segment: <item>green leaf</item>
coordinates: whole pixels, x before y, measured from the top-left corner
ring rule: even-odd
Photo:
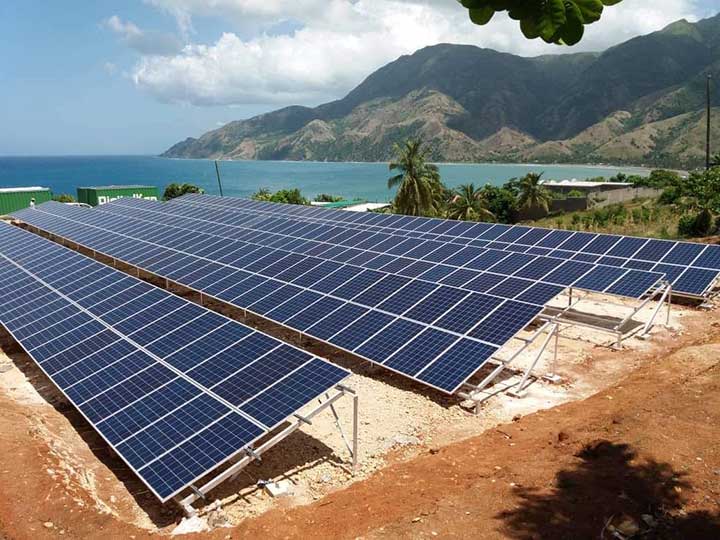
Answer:
[[[583,23],[588,24],[599,20],[603,11],[603,4],[601,0],[573,0],[573,3],[578,7],[581,14]]]
[[[558,36],[558,41],[567,45],[575,45],[581,40],[584,34],[583,16],[579,7],[571,1],[567,0],[566,5],[567,10],[566,13],[566,23],[561,29]]]
[[[521,20],[520,25],[521,30],[524,36],[529,39],[537,39],[540,35],[539,30],[538,30],[534,20],[529,18]]]
[[[470,9],[469,12],[470,18],[473,23],[479,25],[484,25],[488,23],[492,18],[495,12],[493,8],[489,6],[477,9]]]
[[[479,9],[487,6],[488,2],[485,0],[460,0],[461,4],[466,8],[471,9]]]
[[[563,0],[547,0],[543,6],[540,16],[537,21],[537,28],[542,39],[548,42],[552,42],[553,37],[561,27],[565,24],[566,20],[565,5]]]

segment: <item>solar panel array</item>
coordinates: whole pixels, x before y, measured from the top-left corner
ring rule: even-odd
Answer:
[[[636,298],[642,297],[663,278],[663,274],[576,261],[564,261],[551,257],[511,253],[506,251],[417,239],[399,238],[393,235],[368,233],[360,229],[311,224],[299,220],[232,211],[224,212],[212,207],[193,208],[182,205],[170,205],[137,199],[124,199],[105,206],[98,211],[135,217],[159,223],[176,224],[182,222],[182,228],[229,239],[240,239],[270,248],[277,252],[288,251],[299,254],[458,287],[511,299],[516,299],[544,305],[568,286],[611,294]]]
[[[505,257],[507,252],[480,249],[465,268],[339,246],[245,226],[220,224],[212,212],[202,213],[207,219],[175,215],[196,208],[126,199],[90,211],[51,202],[16,214],[19,219],[98,251],[257,314],[345,350],[445,392],[452,393],[484,364],[494,353],[539,314],[546,302],[564,289],[561,283],[544,283],[509,274],[523,269],[511,266],[500,268],[493,256]],[[599,269],[583,263],[583,273],[605,280],[604,288],[616,283],[643,293],[663,276],[657,274],[604,267]],[[571,273],[563,277],[576,281],[584,277]],[[342,257],[350,248],[351,258]]]
[[[205,195],[188,195],[175,200],[171,204],[192,204],[232,210],[250,211],[275,217],[284,216],[342,227],[360,228],[365,231],[408,238],[429,240],[455,245],[457,250],[467,246],[498,249],[520,254],[548,256],[559,259],[606,265],[618,268],[646,270],[663,273],[672,284],[675,292],[695,296],[704,296],[720,274],[720,246],[634,237],[513,225],[468,222],[430,218],[358,212],[230,198],[223,198]]]
[[[288,417],[347,377],[350,373],[323,360],[19,228],[0,221],[0,324],[19,342],[35,362],[161,501],[167,500],[272,430]]]
[[[349,351],[398,372],[447,392],[452,392],[479,368],[499,347],[530,322],[542,309],[541,305],[519,302],[371,270],[367,276],[373,278],[373,285],[361,277],[365,269],[315,258],[310,259],[285,252],[294,258],[283,263],[278,255],[264,261],[265,248],[237,241],[225,241],[215,250],[208,249],[214,238],[184,229],[96,211],[89,211],[58,204],[50,204],[18,213],[20,218],[37,226],[180,283]],[[61,213],[64,217],[46,213],[46,209]],[[217,250],[217,261],[211,254]]]

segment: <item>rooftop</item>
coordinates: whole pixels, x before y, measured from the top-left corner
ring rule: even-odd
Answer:
[[[82,186],[77,189],[93,189],[97,190],[102,189],[133,189],[137,188],[150,189],[156,189],[158,186],[145,185],[133,184],[128,185],[116,185],[94,186]]]
[[[0,193],[28,192],[43,191],[49,191],[49,188],[42,187],[36,186],[30,187],[20,187],[4,188],[0,188]]]
[[[541,183],[547,187],[576,187],[587,188],[609,186],[613,186],[632,187],[633,183],[617,182],[596,182],[588,181],[566,180],[559,181],[545,181]]]

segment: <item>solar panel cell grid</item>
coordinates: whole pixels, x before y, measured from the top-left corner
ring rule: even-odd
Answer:
[[[460,385],[471,375],[477,371],[477,364],[489,359],[497,349],[488,345],[465,339],[461,339],[436,361],[432,363],[418,375],[419,379],[437,387],[449,388],[456,388]]]
[[[69,280],[62,272],[52,271],[52,261],[34,258],[23,269],[22,264],[29,253],[55,252],[65,256],[65,267],[84,257],[9,225],[0,224],[0,277],[34,278],[35,302],[11,306],[7,303],[0,304],[0,322],[9,329],[20,328],[15,322],[21,321],[25,331],[13,334],[66,395],[136,471],[160,499],[164,501],[186,485],[180,479],[202,476],[274,426],[232,411],[214,393],[181,371],[204,369],[217,375],[221,370],[215,360],[234,343],[245,343],[245,350],[257,350],[258,341],[267,340],[274,347],[283,347],[283,375],[267,379],[272,370],[256,355],[246,360],[263,378],[238,379],[242,358],[235,349],[231,358],[234,387],[248,400],[276,386],[310,389],[305,382],[317,372],[319,381],[312,388],[317,393],[302,396],[294,389],[291,401],[302,406],[346,376],[347,372],[321,360],[183,300],[87,259],[85,278],[73,279],[74,287],[61,296]],[[156,464],[170,459],[192,460],[193,466],[171,481],[145,473]],[[232,417],[237,430],[229,437],[222,422]],[[199,443],[215,445],[186,453],[182,450]],[[303,377],[295,382],[291,364],[303,370]],[[245,391],[250,387],[258,389],[253,395]]]

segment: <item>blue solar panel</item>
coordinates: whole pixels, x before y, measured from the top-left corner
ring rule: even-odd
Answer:
[[[472,293],[454,307],[446,312],[434,325],[462,334],[470,330],[475,325],[477,321],[481,320],[492,312],[496,307],[502,303],[501,299],[494,297],[477,293]]]
[[[488,294],[491,294],[506,298],[515,298],[534,284],[534,281],[513,277],[509,277],[488,291]]]
[[[581,277],[594,268],[591,264],[574,261],[567,261],[561,264],[557,269],[546,276],[544,281],[567,286],[571,285]]]
[[[695,268],[689,268],[675,281],[675,286],[684,291],[699,295],[703,294],[711,283],[717,278],[717,271]]]
[[[585,288],[597,290],[605,290],[627,272],[627,270],[619,268],[600,269],[595,268],[578,280],[575,285],[580,288]]]
[[[432,292],[438,288],[438,286],[427,282],[412,281],[397,293],[388,298],[378,306],[379,309],[400,315],[404,313],[413,306]]]
[[[382,363],[410,340],[417,335],[425,328],[424,325],[401,319],[392,323],[377,334],[361,346],[354,351],[365,357]]]
[[[345,303],[341,300],[329,297],[324,297],[303,309],[294,316],[284,321],[289,327],[296,329],[300,331],[304,331],[308,328],[316,323],[323,318],[337,309]]]
[[[516,297],[518,300],[539,305],[544,305],[564,291],[564,287],[552,285],[544,283],[537,283]]]
[[[706,246],[701,244],[685,243],[676,243],[674,247],[662,258],[662,262],[666,264],[687,265],[693,262]]]
[[[395,320],[393,316],[380,312],[370,311],[348,326],[343,330],[329,339],[332,344],[347,350],[352,351],[363,343],[377,332]]]
[[[486,292],[506,279],[505,275],[489,273],[487,272],[480,275],[464,285],[464,287],[477,292]]]
[[[6,224],[0,224],[0,291],[7,292],[9,301],[0,304],[0,323],[9,330],[42,369],[163,502],[272,429],[286,417],[349,375],[346,371],[190,302],[122,274],[48,241]],[[233,406],[255,403],[251,414]],[[62,272],[62,267],[83,270],[72,280],[68,277],[76,272]],[[19,284],[33,285],[34,294],[27,294]],[[28,298],[26,302],[14,304],[11,300]],[[172,471],[162,468],[173,462]]]
[[[439,388],[451,388],[455,390],[469,377],[478,370],[478,365],[482,366],[498,348],[467,339],[461,339],[440,357],[417,375],[420,380]]]
[[[396,275],[387,275],[379,280],[374,284],[370,284],[364,292],[355,297],[355,301],[361,304],[374,307],[381,303],[401,289],[410,282],[409,278]]]
[[[720,246],[714,245],[708,245],[705,249],[694,262],[694,266],[704,268],[716,270],[720,270]]]
[[[427,328],[415,338],[389,358],[383,365],[400,372],[413,376],[425,366],[436,358],[451,345],[458,340],[457,336],[432,328]]]
[[[453,288],[441,286],[414,307],[405,313],[405,317],[429,324],[440,317],[469,294],[468,292]]]
[[[508,257],[497,263],[489,268],[489,271],[506,275],[512,275],[526,265],[535,260],[535,256],[517,253],[513,253]]]
[[[635,270],[630,270],[606,291],[609,293],[624,296],[638,297],[644,294],[654,285],[658,284],[659,279],[659,275],[651,274]]]
[[[367,308],[351,304],[346,304],[335,311],[312,326],[306,329],[305,332],[312,336],[321,340],[327,340],[335,334],[341,331],[367,312]]]
[[[468,335],[489,343],[504,343],[514,335],[530,323],[540,312],[543,307],[512,301],[507,301],[493,312],[491,316],[480,322]]]

